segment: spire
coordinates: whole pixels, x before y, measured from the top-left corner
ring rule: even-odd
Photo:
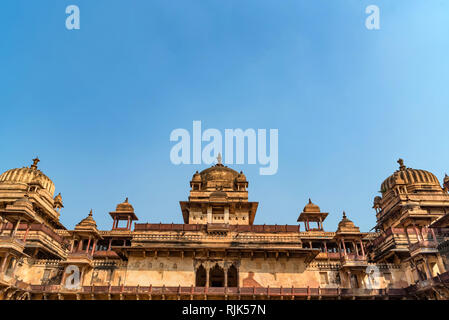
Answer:
[[[127,196],[124,202],[124,203],[128,203],[128,198]]]
[[[90,209],[90,211],[89,216],[92,217],[92,209]]]
[[[37,163],[40,162],[39,158],[37,157],[33,159],[32,158],[33,163],[30,167],[32,168],[30,169],[36,170],[37,168]]]
[[[216,157],[217,161],[217,164],[220,165],[222,164],[222,157],[220,152],[219,151],[217,158]]]
[[[309,198],[309,204],[312,204],[311,198]]]
[[[406,169],[406,166],[404,164],[404,160],[401,158],[397,160],[397,162],[400,166],[400,170],[402,171]]]
[[[346,215],[345,211],[343,211],[343,219],[346,219],[347,218]]]

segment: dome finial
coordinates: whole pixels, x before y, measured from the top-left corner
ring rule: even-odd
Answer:
[[[31,165],[31,169],[32,169],[36,170],[37,168],[37,163],[40,162],[39,158],[37,157],[33,159],[32,158],[33,164]]]
[[[312,204],[311,198],[309,198],[309,204]]]
[[[128,203],[128,198],[127,196],[124,202],[124,203]]]
[[[92,209],[90,209],[89,216],[92,217]]]
[[[400,169],[401,171],[406,169],[406,166],[404,164],[404,160],[401,158],[400,157],[397,161],[397,162],[400,166]]]
[[[343,219],[346,219],[347,218],[346,215],[345,211],[343,211]]]
[[[220,152],[219,151],[217,158],[216,157],[217,161],[217,164],[220,165],[222,164],[222,157]]]

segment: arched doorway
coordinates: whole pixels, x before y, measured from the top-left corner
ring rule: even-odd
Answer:
[[[224,287],[224,270],[216,264],[211,270],[210,268],[209,277],[210,282],[209,285],[211,287]]]
[[[238,287],[238,275],[237,268],[233,265],[228,269],[227,274],[227,286],[230,287]]]
[[[206,285],[206,269],[202,266],[204,265],[200,265],[197,270],[196,273],[196,286],[199,287],[205,287]]]

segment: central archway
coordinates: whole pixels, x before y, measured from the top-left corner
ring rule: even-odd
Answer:
[[[209,286],[212,287],[224,287],[224,271],[221,267],[216,264],[211,270],[210,268],[209,279]]]

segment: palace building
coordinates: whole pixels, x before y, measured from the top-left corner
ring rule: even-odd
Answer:
[[[378,220],[373,232],[360,231],[350,214],[344,212],[336,230],[329,231],[325,229],[327,213],[310,199],[290,226],[258,224],[256,218],[258,202],[250,201],[248,195],[248,181],[245,175],[223,165],[219,158],[217,164],[193,175],[188,200],[179,202],[184,224],[141,223],[129,199],[111,207],[111,230],[99,230],[94,216],[107,213],[90,212],[72,229],[68,229],[59,221],[64,208],[61,193],[55,194],[55,185],[49,177],[39,170],[37,157],[30,166],[9,170],[0,175],[0,299],[35,300],[79,299],[88,300],[121,300],[262,299],[449,299],[449,177],[445,175],[442,186],[434,174],[424,170],[408,168],[399,160],[399,168],[381,184],[379,196],[375,196],[373,208]]]

